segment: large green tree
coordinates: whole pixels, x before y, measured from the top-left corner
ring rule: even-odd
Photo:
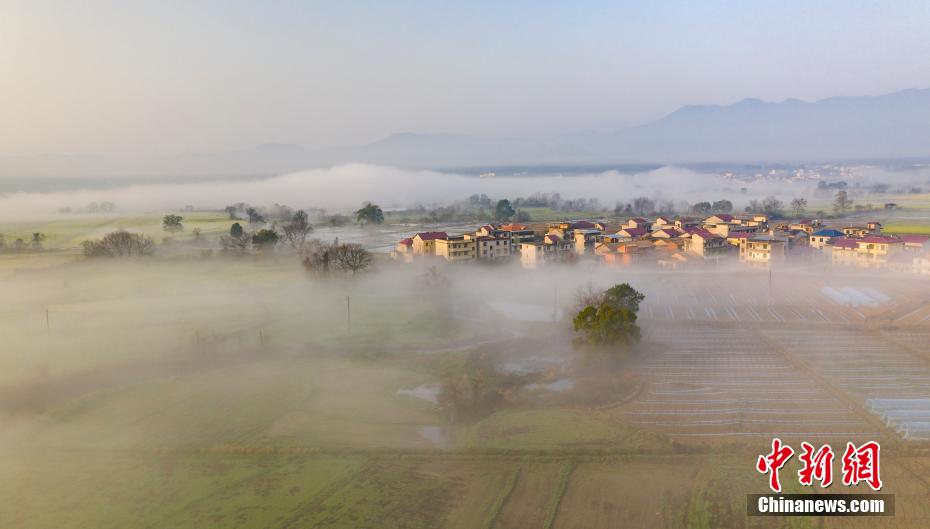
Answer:
[[[602,347],[609,346],[629,347],[640,340],[641,333],[636,321],[640,303],[645,296],[626,283],[625,283],[616,285],[608,289],[601,295],[594,298],[578,312],[573,321],[574,330],[577,334],[576,344]]]
[[[359,223],[368,224],[382,224],[384,221],[384,217],[382,209],[378,205],[368,202],[360,209],[356,211],[356,218]]]
[[[261,229],[252,234],[252,243],[255,247],[263,250],[273,248],[278,242],[280,238],[278,234],[274,231],[269,229]]]
[[[573,321],[575,331],[581,335],[576,338],[576,343],[597,346],[629,346],[639,341],[640,337],[640,330],[636,323],[637,317],[636,313],[624,307],[617,308],[605,303],[597,307],[587,306],[576,315]]]
[[[604,294],[603,302],[615,308],[626,308],[637,314],[640,302],[646,297],[643,294],[637,291],[627,283],[623,283],[614,286],[606,290]]]
[[[168,214],[163,217],[163,227],[164,231],[172,233],[178,232],[183,230],[183,217],[173,214]]]
[[[502,199],[497,202],[495,209],[495,219],[499,221],[506,221],[515,215],[515,211],[511,203],[508,199]]]

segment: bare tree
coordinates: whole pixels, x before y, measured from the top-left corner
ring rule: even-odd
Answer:
[[[223,252],[227,254],[240,255],[246,254],[251,247],[251,234],[247,233],[242,227],[240,223],[236,222],[231,225],[229,234],[220,237],[220,242]]]
[[[833,205],[834,211],[842,215],[852,207],[853,202],[848,196],[847,191],[841,190],[836,193],[835,198]]]
[[[307,242],[301,249],[302,265],[309,271],[321,275],[326,275],[330,273],[335,266],[334,254],[336,245],[332,244],[327,244],[315,239]]]
[[[139,257],[151,255],[155,246],[151,239],[141,234],[130,233],[124,230],[119,230],[109,233],[99,240],[89,240],[82,243],[85,256],[92,257]]]
[[[248,217],[249,224],[263,224],[267,221],[260,211],[253,207],[248,207],[245,211]]]
[[[440,409],[445,412],[450,423],[455,423],[464,403],[464,395],[466,390],[463,386],[461,378],[453,372],[449,372],[444,375],[437,398],[437,404]]]
[[[575,293],[575,302],[576,306],[579,310],[591,305],[595,306],[599,305],[603,302],[604,296],[603,291],[595,288],[592,282],[588,282],[588,283],[579,287]]]
[[[764,198],[762,204],[763,212],[769,215],[774,216],[779,215],[784,205],[782,201],[771,195]]]
[[[43,250],[43,242],[46,238],[46,235],[38,232],[32,233],[31,247],[33,251],[39,251]]]
[[[302,246],[313,229],[309,222],[307,214],[303,210],[299,210],[293,216],[290,221],[281,227],[282,237],[285,243],[296,249]]]
[[[792,199],[790,204],[792,209],[797,217],[800,217],[804,212],[808,204],[807,200],[802,197]]]
[[[346,271],[351,271],[353,276],[360,272],[370,267],[373,259],[371,253],[366,250],[358,244],[341,244],[335,248],[334,257],[335,261],[340,268]]]
[[[652,212],[655,208],[655,202],[647,197],[638,197],[633,200],[633,208],[637,214],[641,216],[647,213]]]

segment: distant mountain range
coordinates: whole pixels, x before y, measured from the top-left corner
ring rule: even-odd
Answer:
[[[773,103],[750,98],[727,106],[701,105],[684,107],[652,123],[612,131],[571,134],[543,141],[514,138],[489,138],[452,134],[397,134],[371,144],[337,149],[313,149],[289,144],[266,144],[251,149],[205,154],[187,154],[144,160],[123,160],[86,156],[0,157],[0,178],[152,176],[161,177],[243,175],[267,175],[351,162],[360,162],[412,168],[486,167],[518,165],[633,163],[769,162],[835,161],[930,157],[930,89],[911,89],[880,96],[836,97],[809,103],[794,99]]]
[[[791,99],[777,103],[769,103],[756,99],[747,99],[728,106],[705,105],[684,107],[653,123],[606,133],[581,135],[565,139],[602,156],[612,156],[625,160],[677,162],[742,161],[797,161],[850,160],[930,156],[930,89],[913,89],[880,96],[836,97],[813,102]]]

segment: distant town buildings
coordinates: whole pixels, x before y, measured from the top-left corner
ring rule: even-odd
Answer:
[[[907,270],[930,275],[930,237],[919,235],[894,236],[882,233],[882,223],[874,221],[860,225],[826,226],[818,219],[804,219],[772,226],[765,215],[733,215],[720,213],[703,219],[680,217],[659,216],[654,219],[635,217],[612,223],[598,220],[585,220],[527,224],[485,224],[473,232],[451,236],[445,232],[421,232],[397,242],[393,254],[396,260],[407,262],[423,259],[439,259],[451,262],[477,261],[486,262],[502,262],[516,259],[525,269],[535,269],[551,263],[585,261],[615,267],[649,266],[671,270],[717,263],[722,259],[732,259],[752,267],[771,268],[820,262],[838,267],[885,268],[896,270]]]

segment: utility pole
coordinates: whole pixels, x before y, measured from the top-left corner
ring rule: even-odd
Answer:
[[[47,332],[47,336],[50,336],[50,323],[49,310],[47,309],[45,310],[46,322]]]
[[[347,321],[347,324],[348,332],[351,332],[351,321],[350,300],[350,296],[347,295],[346,298]]]
[[[558,290],[557,285],[554,289],[554,301],[553,322],[557,321],[558,317]]]

